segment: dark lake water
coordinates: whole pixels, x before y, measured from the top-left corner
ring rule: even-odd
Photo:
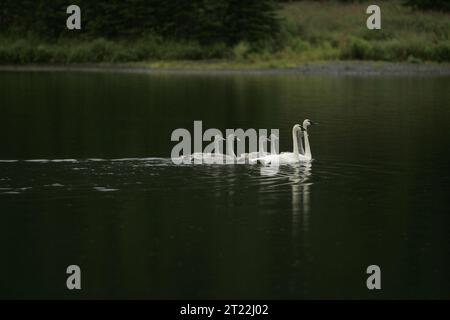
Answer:
[[[203,75],[28,72],[2,72],[0,78],[0,298],[450,298],[450,77],[412,76]],[[291,127],[307,117],[320,124],[310,129],[313,163],[281,166],[275,175],[266,175],[261,165],[175,165],[170,161],[171,133],[176,128],[193,129],[193,120],[202,120],[204,128],[280,128],[280,151],[292,150]],[[82,290],[77,292],[66,290],[66,267],[73,263],[82,268]],[[366,286],[366,267],[373,264],[381,266],[381,291],[369,291]]]

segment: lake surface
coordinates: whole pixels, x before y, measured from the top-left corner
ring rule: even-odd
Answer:
[[[450,298],[450,77],[416,76],[361,76],[242,75],[132,74],[60,72],[1,72],[0,80],[0,298]],[[172,131],[177,128],[193,129],[193,120],[203,120],[203,128],[280,128],[280,151],[292,150],[291,127],[307,117],[320,123],[309,130],[314,161],[310,164],[281,166],[276,174],[267,175],[261,165],[175,165],[170,161]],[[66,290],[66,267],[74,263],[82,268],[82,291]],[[380,265],[382,290],[370,292],[366,287],[366,268],[371,264]]]

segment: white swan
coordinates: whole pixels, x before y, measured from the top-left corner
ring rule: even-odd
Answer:
[[[184,156],[185,159],[188,159],[188,161],[198,163],[198,162],[202,163],[205,158],[209,159],[210,160],[216,159],[220,154],[220,156],[223,154],[218,153],[218,149],[219,151],[220,149],[219,141],[220,142],[224,140],[222,136],[220,135],[215,135],[214,138],[214,147],[215,153],[211,153],[195,152],[190,155]]]
[[[241,140],[233,134],[227,135],[227,139],[225,139],[220,135],[214,135],[214,151],[216,151],[212,153],[208,153],[196,152],[189,156],[189,160],[192,162],[203,162],[207,164],[213,164],[234,163],[237,157],[234,152],[234,137],[239,141]],[[224,142],[222,141],[227,141],[226,150],[226,154],[220,153],[221,147],[220,143]]]
[[[234,163],[234,162],[237,158],[237,157],[234,151],[234,139],[238,140],[236,141],[240,141],[240,140],[236,135],[232,133],[233,134],[229,134],[226,139],[227,144],[226,145],[226,153],[227,154],[223,155],[225,163]]]
[[[254,159],[250,159],[251,163],[260,163],[264,165],[268,165],[276,162],[280,164],[296,163],[303,161],[311,161],[312,157],[308,133],[308,127],[316,123],[308,119],[305,119],[301,127],[299,124],[294,125],[292,130],[293,146],[293,152],[283,152],[279,154],[272,154],[260,157]],[[304,146],[303,148],[302,138],[304,141]]]
[[[274,136],[276,135],[271,134],[269,139],[268,137],[264,135],[260,135],[258,143],[259,141],[258,151],[254,152],[247,153],[243,153],[238,157],[237,158],[238,163],[243,163],[248,161],[249,163],[256,159],[260,157],[266,156],[270,154],[265,150],[266,144],[266,142],[272,142],[272,138],[274,142],[278,137]],[[240,141],[239,139],[238,137],[238,141]]]

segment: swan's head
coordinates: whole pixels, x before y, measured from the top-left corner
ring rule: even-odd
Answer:
[[[302,125],[303,129],[307,130],[308,127],[312,125],[317,124],[309,119],[306,119],[304,120]]]
[[[228,139],[232,140],[235,139],[238,141],[240,141],[242,140],[233,133],[232,133],[228,135],[227,138]]]
[[[266,140],[268,141],[272,141],[270,142],[274,141],[279,140],[279,137],[275,134],[271,133],[270,137]],[[299,125],[295,125],[297,126],[301,127]]]

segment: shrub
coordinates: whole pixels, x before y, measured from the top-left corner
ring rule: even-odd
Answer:
[[[344,47],[341,54],[341,58],[346,59],[355,59],[359,60],[366,59],[368,58],[371,47],[370,43],[365,40],[357,38],[351,38],[348,42],[344,44]]]
[[[250,52],[250,47],[248,43],[246,42],[240,42],[236,45],[235,45],[232,51],[233,53],[233,57],[238,60],[241,60],[246,58]]]

